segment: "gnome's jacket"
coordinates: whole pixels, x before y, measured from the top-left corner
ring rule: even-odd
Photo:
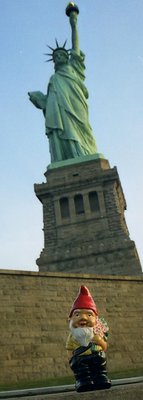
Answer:
[[[83,352],[81,352],[81,355],[88,355],[93,354],[94,351],[99,352],[103,350],[101,346],[97,345],[96,344],[96,337],[97,335],[101,336],[104,340],[106,343],[108,339],[108,333],[109,329],[107,324],[104,318],[98,318],[97,316],[97,323],[95,328],[94,329],[95,334],[92,340],[92,344],[90,348],[89,349],[87,345],[87,351],[85,346],[83,349]],[[66,345],[66,349],[73,352],[78,348],[82,346],[81,345],[75,338],[72,334],[73,333],[70,333],[67,339]],[[95,339],[95,344],[94,342]]]

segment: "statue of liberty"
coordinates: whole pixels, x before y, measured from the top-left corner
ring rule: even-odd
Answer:
[[[51,163],[55,162],[87,155],[97,153],[97,148],[88,119],[88,108],[87,106],[88,92],[84,84],[84,72],[85,68],[84,61],[85,56],[79,47],[79,40],[77,26],[77,16],[79,12],[78,7],[73,3],[69,3],[66,9],[66,14],[68,15],[71,27],[72,45],[72,50],[65,49],[66,41],[62,47],[60,47],[56,39],[56,48],[54,49],[49,46],[52,52],[50,55],[51,59],[54,63],[55,73],[50,77],[46,95],[39,91],[33,92],[29,92],[29,98],[36,107],[42,109],[44,114],[46,134],[49,140],[49,148],[51,156]]]

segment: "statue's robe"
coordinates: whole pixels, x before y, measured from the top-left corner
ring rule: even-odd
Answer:
[[[88,109],[87,104],[88,92],[83,82],[84,78],[84,56],[81,51],[79,56],[75,51],[72,50],[70,58],[67,64],[59,65],[55,73],[51,77],[48,86],[47,95],[44,95],[40,92],[30,92],[30,100],[35,104],[35,106],[42,109],[45,117],[46,134],[49,139],[49,144],[52,162],[84,155],[97,153],[96,145],[88,119]]]

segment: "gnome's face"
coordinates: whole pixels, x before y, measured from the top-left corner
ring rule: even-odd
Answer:
[[[94,327],[96,324],[96,316],[93,310],[89,309],[77,309],[75,310],[74,310],[70,319],[70,322],[73,328],[75,328]]]

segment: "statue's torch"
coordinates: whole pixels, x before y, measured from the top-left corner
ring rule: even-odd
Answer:
[[[69,2],[67,6],[65,11],[67,16],[70,17],[71,12],[77,12],[75,13],[79,14],[79,10],[76,4],[72,2]]]

